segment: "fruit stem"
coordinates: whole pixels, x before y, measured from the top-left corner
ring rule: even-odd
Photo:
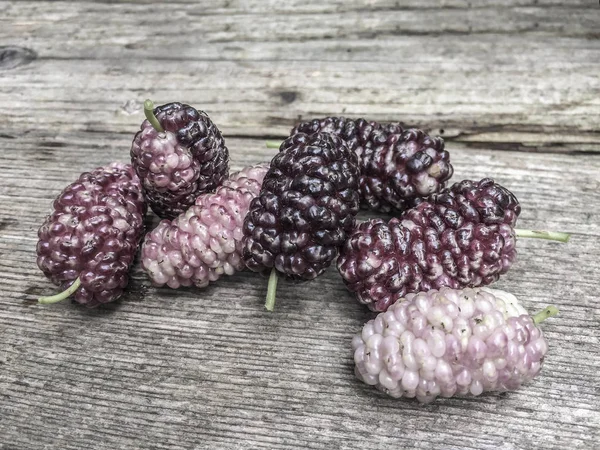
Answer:
[[[281,141],[266,140],[266,147],[268,148],[279,149],[281,145]]]
[[[266,298],[265,307],[268,311],[273,311],[275,305],[276,297],[276,293],[278,278],[277,271],[274,267],[271,272],[269,277],[267,294]]]
[[[55,295],[51,296],[40,297],[38,300],[39,303],[44,304],[50,304],[57,303],[64,300],[72,295],[81,285],[81,281],[79,277],[71,284],[71,286],[64,291]]]
[[[157,132],[164,132],[164,130],[156,117],[153,112],[154,108],[154,104],[151,100],[147,99],[144,103],[144,112],[147,119],[153,127]]]
[[[533,321],[536,325],[542,322],[548,318],[551,317],[556,316],[559,312],[558,308],[552,305],[548,306],[544,309],[533,316]]]
[[[565,243],[569,241],[570,233],[545,231],[533,230],[515,229],[515,233],[517,237],[529,238],[533,238],[557,241]]]

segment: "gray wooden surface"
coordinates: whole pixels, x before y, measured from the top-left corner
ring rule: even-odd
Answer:
[[[471,448],[475,449],[600,448],[600,301],[598,296],[600,268],[600,10],[596,0],[533,0],[285,1],[233,0],[164,2],[143,0],[91,2],[0,1],[0,449],[286,449],[297,448],[328,449]],[[234,168],[272,157],[263,139],[284,137],[296,120],[331,114],[401,121],[446,137],[456,170],[455,178],[492,176],[514,191],[524,206],[520,226],[568,231],[574,234],[569,245],[521,240],[519,264],[496,285],[517,295],[531,312],[551,303],[561,308],[560,316],[543,324],[551,349],[540,377],[517,392],[466,399],[443,399],[427,406],[387,398],[353,378],[350,339],[372,315],[352,299],[333,268],[315,282],[298,285],[280,283],[277,308],[271,315],[262,309],[267,280],[245,272],[203,289],[154,289],[136,264],[129,290],[123,301],[90,311],[65,303],[43,308],[35,303],[36,297],[56,290],[35,266],[36,232],[54,197],[81,172],[115,160],[127,160],[130,142],[142,119],[141,105],[146,96],[161,102],[181,100],[206,110],[226,135]]]

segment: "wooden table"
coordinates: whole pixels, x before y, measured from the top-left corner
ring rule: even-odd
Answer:
[[[600,312],[599,287],[600,221],[600,11],[596,0],[515,0],[301,1],[217,0],[209,2],[138,0],[93,2],[0,1],[0,265],[2,292],[0,307],[0,449],[190,449],[293,448],[330,449],[471,448],[475,449],[600,448]],[[543,324],[551,349],[541,375],[517,392],[463,399],[441,399],[428,406],[390,399],[353,378],[350,339],[372,315],[354,300],[333,268],[316,281],[299,285],[280,283],[276,311],[268,314],[263,308],[266,280],[247,272],[225,279],[206,289],[154,289],[136,263],[130,287],[122,302],[91,310],[65,303],[46,307],[35,304],[37,296],[57,291],[35,266],[36,233],[55,196],[81,172],[115,160],[128,161],[131,140],[143,117],[140,106],[147,96],[159,103],[183,100],[207,111],[225,134],[235,168],[272,157],[274,150],[265,149],[264,139],[283,139],[297,120],[336,114],[385,121],[397,120],[444,137],[455,167],[455,180],[491,176],[515,192],[524,207],[519,226],[573,232],[568,245],[521,239],[518,265],[496,285],[517,295],[531,313],[550,303],[560,307],[560,316]]]

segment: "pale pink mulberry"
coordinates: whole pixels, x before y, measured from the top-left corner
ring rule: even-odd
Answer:
[[[268,164],[259,164],[244,169],[231,175],[215,193],[203,194],[196,199],[195,205],[171,221],[164,220],[152,231],[147,234],[142,249],[142,266],[156,287],[166,285],[172,288],[195,285],[199,287],[203,287],[225,275],[230,275],[245,268],[242,256],[243,223],[251,202],[260,192],[263,179],[268,169]]]
[[[483,288],[456,290],[448,288],[415,294],[409,294],[392,305],[389,309],[364,325],[361,333],[355,336],[352,342],[356,377],[395,398],[414,398],[423,403],[432,402],[437,396],[448,397],[467,395],[476,396],[489,391],[513,391],[539,374],[549,346],[537,324],[559,311],[552,306],[531,317],[513,295],[502,291]]]

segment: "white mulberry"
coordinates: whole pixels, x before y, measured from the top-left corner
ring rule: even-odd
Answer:
[[[448,288],[415,294],[408,294],[363,327],[362,333],[355,336],[352,342],[354,351],[355,373],[360,380],[381,390],[393,397],[417,398],[420,402],[432,402],[437,396],[478,395],[487,391],[512,391],[534,378],[540,372],[548,346],[537,323],[559,312],[553,305],[531,318],[513,295],[503,291],[483,288],[456,290]]]
[[[245,268],[242,256],[243,223],[251,201],[259,194],[263,179],[268,169],[268,163],[251,166],[231,175],[215,193],[200,195],[189,209],[171,221],[164,220],[152,231],[147,234],[142,249],[142,266],[156,287],[166,285],[172,288],[195,285],[202,288],[225,274],[230,275]]]

